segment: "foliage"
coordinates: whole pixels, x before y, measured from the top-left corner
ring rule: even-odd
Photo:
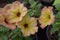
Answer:
[[[58,4],[59,2],[60,4],[60,0],[55,0],[54,5]]]
[[[28,14],[31,16],[39,17],[40,16],[41,4],[32,0],[29,0],[30,6],[31,4]]]
[[[59,4],[55,4],[55,6],[58,11],[59,12],[55,15],[55,19],[56,18],[52,28],[51,31],[52,34],[56,32],[57,30],[58,32],[58,40],[60,40],[60,2]]]

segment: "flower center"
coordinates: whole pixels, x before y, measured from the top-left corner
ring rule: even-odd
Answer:
[[[18,18],[21,14],[19,11],[17,14]]]
[[[50,20],[50,16],[49,14],[49,18]]]
[[[24,28],[27,28],[28,26],[28,24],[24,24]]]
[[[6,18],[5,19],[4,21],[7,25],[8,22]]]

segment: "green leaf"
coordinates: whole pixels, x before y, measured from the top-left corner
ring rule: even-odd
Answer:
[[[56,14],[56,18],[60,18],[60,11]]]
[[[9,31],[9,29],[1,25],[0,26],[0,32],[5,32]]]
[[[25,40],[31,40],[33,39],[29,36],[30,37],[25,37]]]
[[[60,28],[58,31],[58,36],[60,36]]]
[[[35,11],[36,10],[30,9],[29,10],[28,15],[31,16],[33,16]]]
[[[16,36],[11,40],[22,40],[22,38],[21,37],[17,35],[18,36]]]
[[[24,4],[27,4],[28,2],[28,0],[23,0]]]
[[[16,30],[12,30],[12,31],[9,36],[11,36],[12,40],[22,40],[22,34],[20,28],[18,28]],[[12,35],[12,36],[11,35]]]
[[[57,32],[60,28],[60,20],[56,20],[55,23],[54,23],[52,28],[51,31],[53,34],[56,30]]]
[[[60,3],[58,4],[55,5],[55,7],[58,8],[56,9],[60,11]]]
[[[8,37],[6,33],[4,33],[0,32],[0,40],[8,40]]]
[[[58,32],[58,40],[60,40],[60,29]]]
[[[30,5],[31,4],[30,8],[34,8],[36,5],[38,3],[33,0],[29,0]]]
[[[39,17],[41,12],[41,4],[38,4],[36,5],[34,10],[36,10],[34,14],[36,17]]]
[[[58,4],[59,2],[60,4],[60,0],[55,0],[54,5]]]
[[[18,29],[11,31],[15,34],[20,34],[21,36],[21,29],[20,28],[16,28]]]
[[[60,40],[60,28],[58,31],[58,40]]]
[[[58,37],[58,40],[60,40],[60,37]]]

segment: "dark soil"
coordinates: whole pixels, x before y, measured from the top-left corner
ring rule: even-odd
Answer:
[[[57,35],[58,33],[56,31],[55,33],[51,35],[51,40],[58,40],[58,36]]]
[[[55,33],[51,34],[50,31],[52,27],[52,25],[51,25],[47,27],[46,32],[48,40],[58,40],[58,32],[56,31]]]

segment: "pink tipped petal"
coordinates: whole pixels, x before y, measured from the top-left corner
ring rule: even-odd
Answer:
[[[4,8],[7,10],[11,9],[11,4],[7,4]]]
[[[3,25],[8,28],[13,30],[16,29],[16,25],[12,24],[8,24],[4,23]]]
[[[18,5],[20,5],[20,2],[19,1],[15,1],[14,3],[13,1],[13,4]]]
[[[2,25],[8,28],[13,30],[16,29],[16,25],[14,24],[12,24],[5,22],[9,20],[4,21],[6,20],[4,19],[8,18],[6,17],[6,13],[3,8],[0,8],[0,25]]]
[[[7,18],[9,21],[9,23],[13,23],[21,21],[23,18],[27,13],[27,9],[28,8],[24,7],[24,4],[18,1],[16,1],[11,4],[7,4],[5,7],[6,13],[8,14],[7,17],[9,18]],[[8,9],[8,10],[7,11],[7,9]]]
[[[48,9],[51,9],[52,12],[53,7],[49,6]]]

